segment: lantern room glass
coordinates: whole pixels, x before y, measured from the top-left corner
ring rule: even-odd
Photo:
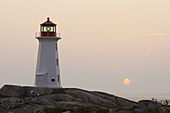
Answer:
[[[41,26],[41,32],[56,32],[56,27],[54,26]]]

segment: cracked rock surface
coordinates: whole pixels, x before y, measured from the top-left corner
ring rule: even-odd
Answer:
[[[142,100],[138,102],[136,102],[106,93],[102,92],[93,91],[89,91],[80,89],[72,88],[61,88],[57,89],[51,88],[44,88],[30,87],[20,86],[8,85],[4,85],[0,90],[0,113],[170,113],[170,108],[169,106],[165,106],[159,103],[153,101],[147,100]],[[41,95],[38,97],[33,98],[31,94],[31,90],[34,90],[35,93],[39,93]]]

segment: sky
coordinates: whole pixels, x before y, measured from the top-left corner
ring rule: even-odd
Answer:
[[[62,39],[58,42],[59,46],[59,58],[62,86],[66,88],[72,87],[108,92],[116,95],[123,94],[155,94],[170,93],[170,30],[170,0],[26,0],[0,0],[0,80],[0,87],[6,84],[25,85],[30,86],[34,86],[35,73],[37,60],[38,46],[38,41],[35,37],[35,33],[39,31],[40,24],[46,21],[46,17],[50,17],[52,22],[56,23],[58,27],[57,29],[58,33],[61,33]],[[122,82],[127,78],[131,80],[130,84],[126,85]]]

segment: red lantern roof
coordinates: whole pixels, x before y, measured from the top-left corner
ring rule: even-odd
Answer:
[[[52,22],[51,22],[49,17],[48,17],[46,22],[42,23],[41,26],[56,26],[56,24],[55,24]]]

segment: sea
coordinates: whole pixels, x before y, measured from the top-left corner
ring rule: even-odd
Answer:
[[[157,101],[166,100],[170,100],[170,94],[166,93],[168,94],[120,94],[119,96],[127,99],[130,100],[137,102],[141,100],[152,100],[153,98],[157,100]]]

